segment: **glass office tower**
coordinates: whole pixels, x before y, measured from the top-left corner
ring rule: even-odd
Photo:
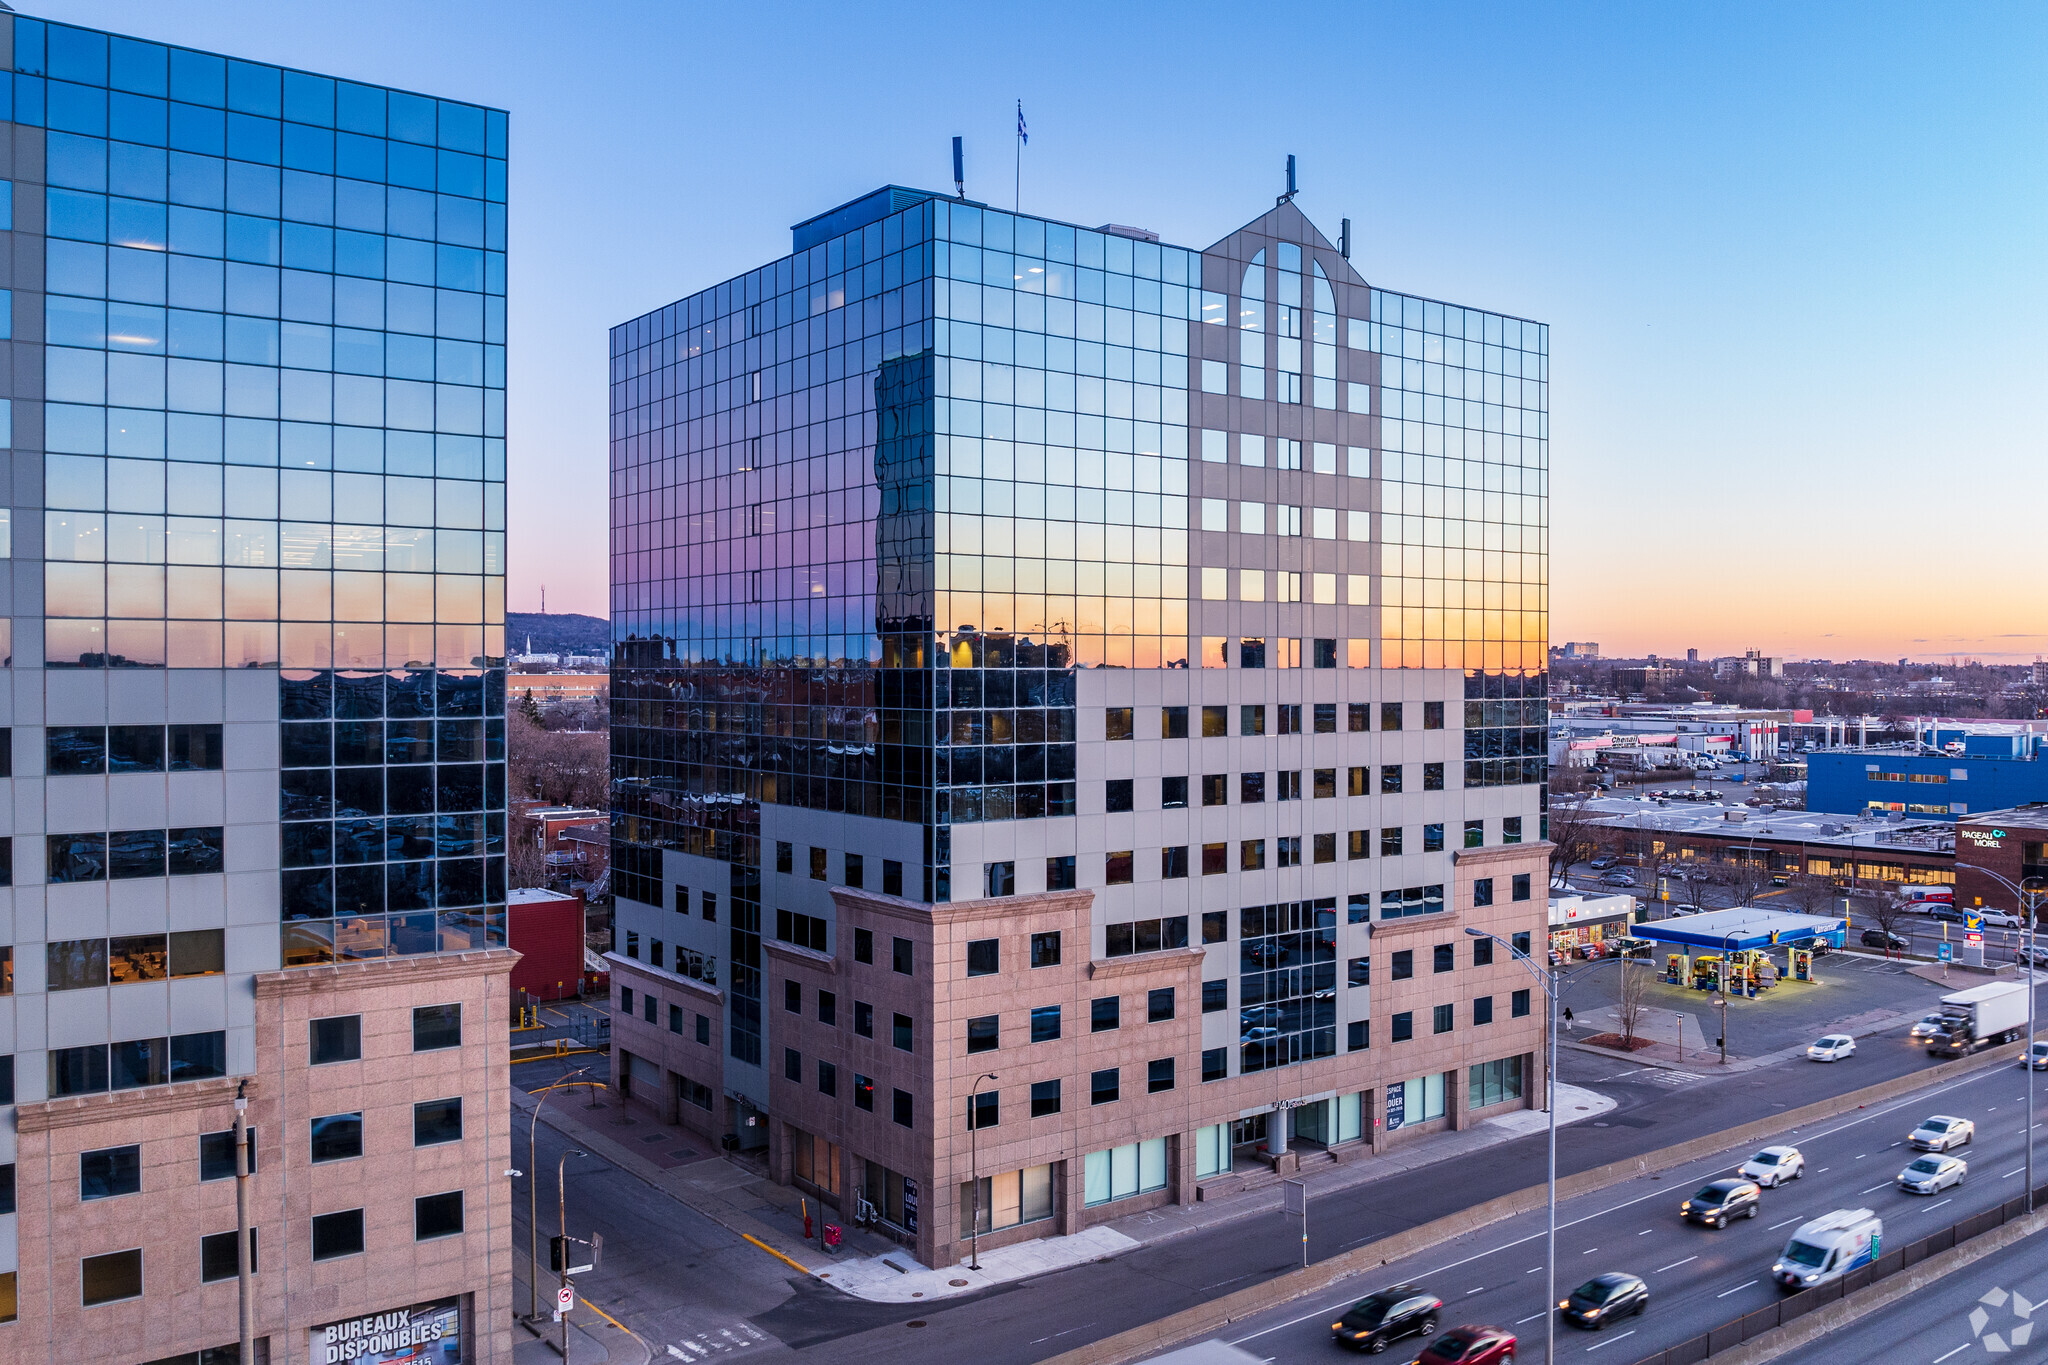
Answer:
[[[234,1215],[221,1212],[219,1132],[245,1079],[258,1136],[259,1333],[317,1329],[282,1286],[357,1278],[327,1316],[413,1305],[469,1318],[498,1273],[473,1234],[503,1183],[476,1119],[461,1164],[430,1175],[387,1156],[418,1077],[438,1103],[482,1111],[504,965],[503,599],[506,114],[497,110],[12,15],[0,15],[0,228],[5,228],[9,587],[6,699],[13,783],[1,1014],[11,1075],[0,1136],[12,1196],[0,1221],[0,1280],[11,1333],[56,1333],[95,1359],[187,1358],[233,1337]],[[375,1173],[372,1198],[308,1164],[307,1126],[351,1133]],[[494,1324],[474,1334],[479,1356],[496,1352]],[[150,1170],[133,1195],[120,1172]]]
[[[1547,623],[1546,327],[1371,287],[1290,201],[1200,252],[1119,226],[1092,230],[891,186],[795,227],[791,255],[613,329],[612,408],[616,981],[641,998],[620,1039],[626,1083],[678,1116],[747,1145],[822,1142],[838,1111],[779,1112],[775,1093],[804,1070],[808,954],[859,971],[861,945],[843,942],[849,892],[917,904],[935,925],[972,905],[1088,892],[1083,960],[1201,958],[1200,1012],[1181,1006],[1181,1064],[1152,1074],[1200,1078],[1210,1125],[1274,1100],[1273,1070],[1352,1117],[1307,1120],[1311,1131],[1357,1138],[1361,1091],[1396,1128],[1442,1115],[1449,1064],[1402,1075],[1408,972],[1372,989],[1369,937],[1457,931],[1460,917],[1521,916],[1540,935]],[[1525,1050],[1431,1004],[1437,1047],[1492,1049],[1470,1064],[1520,1059]],[[911,1079],[899,1115],[946,1111]],[[858,1097],[828,1145],[861,1147]],[[1414,1077],[1416,1106],[1393,1118],[1390,1096]],[[1259,1124],[1211,1142],[1225,1154]],[[1475,1080],[1474,1109],[1502,1098]]]

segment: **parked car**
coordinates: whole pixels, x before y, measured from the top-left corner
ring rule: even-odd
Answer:
[[[1760,1204],[1760,1187],[1752,1179],[1724,1178],[1708,1183],[1681,1205],[1682,1218],[1712,1227],[1723,1228],[1736,1217],[1756,1217]]]
[[[1601,878],[1602,884],[1620,887],[1631,887],[1635,885],[1633,875],[1626,870],[1617,869],[1606,873]]]
[[[1974,1139],[1974,1122],[1963,1118],[1937,1115],[1929,1118],[1913,1130],[1908,1139],[1908,1144],[1917,1150],[1945,1153],[1955,1147],[1967,1145]]]
[[[1704,913],[1705,907],[1693,903],[1687,902],[1672,905],[1671,914],[1676,915],[1686,915]]]
[[[1980,908],[1975,911],[1983,925],[2002,928],[2020,928],[2024,926],[2024,920],[2019,916],[2007,911],[1990,908]]]
[[[1514,1335],[1501,1328],[1477,1326],[1463,1326],[1444,1333],[1423,1350],[1414,1365],[1499,1365],[1514,1360],[1516,1339]]]
[[[1919,1157],[1905,1167],[1896,1178],[1898,1186],[1907,1193],[1932,1194],[1944,1189],[1961,1184],[1967,1174],[1968,1166],[1962,1159],[1953,1156],[1929,1154]]]
[[[1810,1060],[1830,1062],[1841,1060],[1854,1054],[1855,1044],[1853,1037],[1845,1034],[1825,1035],[1808,1047],[1807,1054]]]
[[[1439,1298],[1414,1285],[1398,1285],[1377,1292],[1356,1303],[1331,1328],[1334,1340],[1341,1344],[1376,1354],[1384,1352],[1390,1343],[1401,1337],[1417,1334],[1427,1336],[1435,1332],[1443,1305]]]
[[[1611,1272],[1597,1276],[1578,1287],[1559,1305],[1561,1318],[1566,1322],[1596,1330],[1619,1318],[1640,1315],[1648,1305],[1648,1290],[1644,1280],[1629,1274]]]
[[[1939,902],[1924,902],[1923,905],[1926,913],[1934,920],[1958,924],[1966,923],[1965,913],[1952,904]]]
[[[1860,940],[1864,946],[1890,950],[1904,951],[1910,947],[1909,940],[1891,932],[1875,928],[1862,931]]]
[[[1739,1175],[1755,1181],[1762,1186],[1772,1188],[1803,1176],[1804,1162],[1803,1155],[1795,1146],[1775,1145],[1761,1149],[1738,1168]]]
[[[1618,866],[1618,859],[1612,856],[1603,855],[1593,858],[1588,864],[1590,870],[1601,871]]]
[[[1779,872],[1771,874],[1771,886],[1781,888],[1790,886],[1792,882],[1792,874],[1788,872]]]

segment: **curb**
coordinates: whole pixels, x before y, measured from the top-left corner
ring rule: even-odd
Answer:
[[[1322,1290],[1342,1280],[1512,1216],[1544,1206],[1547,1186],[1534,1185],[1397,1233],[1342,1254],[1233,1293],[1185,1313],[1117,1333],[1050,1358],[1041,1365],[1122,1365],[1156,1350],[1210,1334],[1245,1317]],[[1733,1128],[1559,1178],[1556,1190],[1560,1201],[1603,1189],[1616,1181],[1657,1173],[1813,1123],[1847,1114],[1946,1081],[2018,1059],[2022,1045],[2014,1042]]]

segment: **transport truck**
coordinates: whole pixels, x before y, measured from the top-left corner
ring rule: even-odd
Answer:
[[[2027,987],[2014,981],[1991,983],[1942,997],[1940,1002],[1941,1028],[1928,1039],[1929,1055],[1959,1057],[1983,1047],[2014,1040],[2025,1032],[2028,1006]]]

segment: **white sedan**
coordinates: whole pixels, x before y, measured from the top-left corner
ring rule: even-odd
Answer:
[[[1969,1144],[1974,1139],[1974,1122],[1968,1119],[1937,1115],[1926,1120],[1909,1134],[1908,1145],[1917,1150],[1944,1153],[1955,1147]]]
[[[2030,1045],[2024,1060],[2022,1064],[2035,1070],[2048,1069],[2048,1042],[2037,1042]]]
[[[1832,1062],[1854,1055],[1855,1050],[1854,1038],[1845,1034],[1825,1035],[1807,1049],[1809,1060]]]
[[[1763,1187],[1776,1187],[1803,1175],[1804,1156],[1795,1146],[1781,1146],[1764,1147],[1738,1168],[1738,1174],[1754,1181]]]
[[[1958,1157],[1931,1154],[1919,1157],[1905,1167],[1896,1178],[1898,1186],[1907,1193],[1932,1194],[1962,1183],[1968,1172],[1967,1163]]]

